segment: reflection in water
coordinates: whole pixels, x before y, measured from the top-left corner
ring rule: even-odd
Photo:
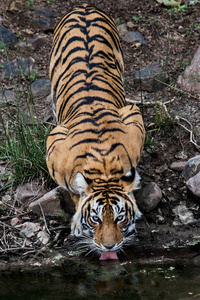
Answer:
[[[189,265],[140,265],[135,266],[132,262],[121,263],[120,261],[109,261],[102,264],[98,262],[92,263],[85,261],[66,260],[62,267],[48,270],[34,271],[12,271],[0,272],[0,300],[50,300],[81,299],[85,298],[90,299],[98,298],[109,299],[123,299],[146,300],[200,300],[200,267]]]

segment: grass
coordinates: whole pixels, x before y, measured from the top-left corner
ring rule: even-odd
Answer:
[[[15,125],[10,126],[6,133],[6,140],[5,144],[0,146],[0,159],[9,161],[9,164],[12,170],[12,180],[9,184],[18,184],[23,182],[32,180],[34,178],[42,177],[48,174],[45,159],[45,144],[49,131],[46,127],[42,125],[30,127],[30,126],[23,124],[23,122],[19,121],[14,124]]]
[[[39,76],[38,71],[34,72],[36,73],[26,75],[22,74],[18,80],[12,78],[14,89],[17,95],[17,99],[11,102],[6,99],[6,95],[4,95],[4,101],[0,108],[0,121],[3,131],[4,139],[0,144],[0,161],[5,161],[8,169],[9,169],[7,181],[4,179],[5,184],[2,189],[6,189],[10,186],[33,180],[35,178],[45,178],[49,177],[45,159],[46,145],[46,140],[51,129],[43,124],[38,123],[34,104],[30,86],[33,81]],[[27,124],[27,117],[31,119],[31,124]]]

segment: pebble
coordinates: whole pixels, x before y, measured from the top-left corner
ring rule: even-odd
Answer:
[[[127,32],[124,36],[123,38],[122,36],[122,40],[125,42],[133,44],[137,44],[137,43],[145,45],[146,43],[146,41],[142,34],[136,31],[131,31]]]
[[[3,79],[8,79],[12,78],[21,77],[25,75],[29,75],[33,73],[35,71],[33,67],[34,67],[35,60],[31,57],[29,58],[25,58],[15,59],[15,60],[4,63],[1,63],[2,68],[0,70],[0,78]]]
[[[176,218],[173,223],[173,225],[182,225],[182,224],[186,225],[190,223],[194,222],[194,220],[193,213],[189,211],[185,204],[181,203],[172,210],[176,217]]]
[[[134,80],[136,86],[141,87],[142,90],[150,92],[154,92],[162,89],[165,88],[165,84],[168,80],[167,74],[164,72],[159,62],[153,62],[149,64],[135,73]]]
[[[47,245],[50,239],[50,235],[45,231],[39,231],[37,235],[37,237],[39,240],[43,245]]]
[[[57,12],[51,9],[49,9],[42,7],[35,7],[34,10],[34,16],[37,17],[43,17],[52,18],[56,18],[60,15]]]
[[[17,97],[17,96],[14,90],[1,90],[0,93],[0,103],[6,103],[14,101]]]
[[[171,166],[170,164],[170,169],[177,171],[183,171],[184,167],[185,167],[187,162],[185,161],[178,161],[176,162],[172,162]]]
[[[11,226],[13,226],[13,227],[17,225],[19,222],[19,218],[15,217],[11,219]]]
[[[53,31],[55,27],[55,20],[51,18],[33,18],[31,23],[32,27],[36,30],[43,30],[45,32],[49,31]]]
[[[200,155],[196,155],[198,156],[195,156],[188,160],[183,170],[182,174],[184,178],[186,181],[190,178],[196,175],[200,170]]]
[[[151,182],[143,188],[137,200],[137,202],[143,212],[148,212],[155,208],[161,200],[162,198],[162,192],[158,185],[156,183],[152,182]]]
[[[51,84],[50,80],[46,79],[38,79],[32,83],[31,86],[31,90],[34,97],[40,97],[49,96],[47,95],[51,94]]]
[[[12,45],[17,43],[18,41],[17,36],[12,32],[2,25],[0,27],[0,43],[4,43],[6,45]]]
[[[2,195],[2,201],[4,202],[8,202],[12,200],[10,199],[12,199],[10,195],[4,195],[3,197]]]
[[[14,226],[17,228],[23,228],[20,230],[20,234],[25,237],[29,238],[35,235],[35,233],[39,231],[41,228],[40,224],[38,223],[29,222],[25,222],[25,223],[18,225]]]
[[[178,78],[177,83],[184,91],[191,92],[198,94],[200,94],[200,46],[199,46],[189,66],[187,66],[183,73],[183,75],[180,75]]]
[[[128,31],[126,24],[121,24],[117,26],[118,32],[119,32],[119,36],[122,37],[129,32]]]
[[[42,47],[46,44],[46,40],[42,37],[38,37],[40,36],[37,37],[32,39],[30,39],[26,41],[22,41],[17,44],[18,48],[20,48],[20,49],[25,51],[25,50],[29,49],[31,51],[36,51]]]
[[[196,175],[192,177],[187,181],[186,180],[186,185],[188,189],[192,192],[192,194],[199,198],[200,198],[200,170]]]

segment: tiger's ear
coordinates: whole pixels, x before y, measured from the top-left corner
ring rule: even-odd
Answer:
[[[84,176],[82,173],[78,172],[76,175],[75,184],[75,186],[73,187],[75,191],[79,194],[85,196],[83,197],[87,197],[87,190],[86,192],[88,185],[92,183],[92,180]]]
[[[141,178],[140,176],[134,167],[132,167],[130,171],[129,171],[124,175],[121,177],[122,182],[123,181],[124,181],[126,186],[127,186],[127,190],[131,191],[136,190],[140,188],[140,178]]]

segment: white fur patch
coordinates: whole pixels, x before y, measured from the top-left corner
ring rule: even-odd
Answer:
[[[85,180],[83,175],[79,172],[76,175],[76,180],[75,178],[76,185],[75,189],[80,195],[87,192],[86,191],[87,184]]]
[[[134,186],[133,190],[136,190],[140,188],[141,187],[140,182],[141,178],[138,172],[136,171],[135,179]]]

